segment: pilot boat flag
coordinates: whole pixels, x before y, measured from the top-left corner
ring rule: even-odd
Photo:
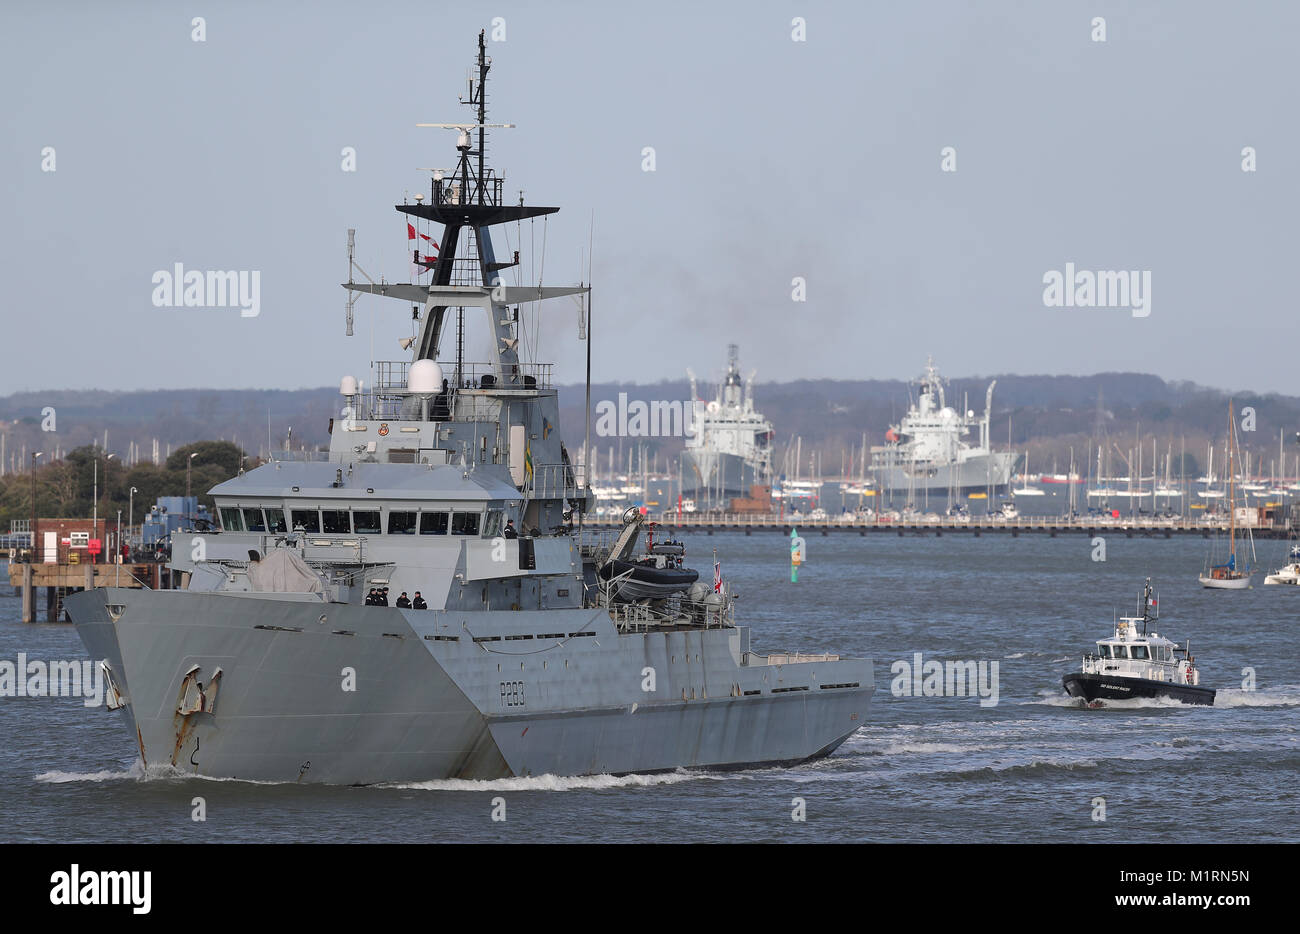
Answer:
[[[713,589],[715,593],[721,593],[722,587],[722,580],[720,566],[720,561],[718,561],[715,548],[714,555],[714,576]]]

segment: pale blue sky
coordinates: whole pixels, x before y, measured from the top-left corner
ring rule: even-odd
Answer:
[[[575,281],[595,212],[595,378],[646,381],[719,371],[730,340],[761,379],[914,377],[930,352],[948,375],[1141,371],[1228,388],[1300,393],[1294,362],[1294,226],[1300,213],[1297,48],[1300,6],[1285,3],[971,2],[592,3],[212,2],[6,3],[0,15],[0,77],[5,85],[0,242],[6,280],[0,393],[51,388],[294,387],[333,384],[345,371],[366,376],[373,318],[378,358],[396,358],[410,309],[398,302],[361,300],[356,338],[343,338],[346,228],[357,228],[358,258],[371,274],[406,280],[404,221],[391,206],[428,185],[418,167],[450,165],[455,137],[414,124],[468,119],[457,101],[479,29],[504,16],[507,41],[492,44],[491,119],[519,125],[491,137],[490,162],[506,175],[509,197],[562,207],[547,228],[546,281]],[[1044,308],[1042,275],[1069,262],[1080,268],[1151,270],[1152,314],[1139,320],[1119,309]],[[151,275],[180,261],[188,268],[260,270],[262,313],[152,307]],[[564,383],[583,378],[574,306],[564,299],[542,312],[560,327],[539,348]],[[1258,173],[1240,171],[1242,146],[1258,149]],[[940,172],[942,147],[957,147],[958,172]],[[790,302],[792,277],[807,277],[808,302]],[[356,147],[358,172],[340,171],[342,147]],[[191,42],[191,17],[206,17],[207,42]],[[641,172],[641,147],[656,147],[657,172]],[[1107,43],[1091,42],[1093,16],[1107,18]],[[807,42],[790,41],[792,17],[807,19]],[[41,172],[41,150],[55,147],[57,171]]]

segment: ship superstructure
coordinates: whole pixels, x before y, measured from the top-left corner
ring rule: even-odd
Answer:
[[[945,399],[945,382],[930,358],[924,371],[917,381],[917,396],[904,417],[886,432],[886,444],[872,447],[872,474],[881,493],[889,497],[904,496],[914,502],[917,493],[987,491],[1008,487],[1018,457],[1014,452],[996,452],[991,449],[990,426],[992,396],[996,380],[987,387],[985,412],[979,419],[971,409],[961,413],[950,406]],[[978,429],[978,444],[971,444],[964,440],[974,429]]]
[[[795,762],[829,753],[863,724],[874,687],[870,660],[827,655],[759,655],[751,648],[749,627],[737,625],[728,583],[629,592],[626,577],[598,573],[607,563],[627,559],[640,517],[632,516],[613,545],[583,534],[583,516],[596,504],[580,462],[562,442],[550,366],[520,359],[519,304],[586,293],[588,287],[504,286],[498,274],[518,261],[499,262],[491,245],[493,226],[559,210],[503,201],[503,180],[484,165],[488,60],[480,32],[476,77],[469,87],[475,122],[448,126],[458,132],[456,169],[434,175],[429,197],[395,206],[407,218],[440,226],[437,256],[415,251],[430,283],[346,282],[345,289],[410,302],[419,322],[409,360],[376,364],[371,386],[343,377],[340,416],[332,421],[327,460],[273,460],[212,488],[220,531],[174,533],[172,567],[185,581],[180,591],[97,588],[67,598],[67,609],[93,658],[102,660],[113,708],[122,709],[144,765],[237,779],[350,783],[553,774],[618,773]],[[494,339],[490,360],[464,358],[465,314],[485,316]],[[444,349],[444,325],[454,322],[454,349]]]
[[[706,404],[696,404],[697,415],[694,433],[686,438],[683,459],[683,488],[694,491],[697,499],[716,502],[732,497],[748,495],[753,484],[771,484],[773,425],[755,407],[753,395],[753,373],[748,379],[742,378],[738,361],[738,346],[733,344],[728,346],[728,367],[714,398]],[[689,372],[692,402],[699,399],[695,376]]]

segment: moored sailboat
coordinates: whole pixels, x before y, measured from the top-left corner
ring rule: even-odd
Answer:
[[[1202,586],[1211,589],[1241,590],[1250,588],[1253,570],[1249,562],[1244,561],[1239,565],[1236,552],[1236,493],[1234,455],[1237,449],[1232,403],[1228,403],[1228,466],[1227,470],[1229,515],[1229,553],[1225,563],[1211,566],[1207,558],[1207,566],[1198,579]],[[1247,528],[1253,558],[1253,536]]]

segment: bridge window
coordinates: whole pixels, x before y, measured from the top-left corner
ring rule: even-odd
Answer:
[[[353,520],[355,532],[359,534],[380,534],[382,530],[380,512],[367,510],[368,511],[354,511]]]
[[[286,532],[286,526],[283,509],[277,508],[267,508],[265,511],[267,522],[267,531],[274,533],[282,533]]]
[[[420,535],[446,535],[448,531],[448,512],[420,512]]]
[[[1098,643],[1098,655],[1102,658],[1111,658],[1110,646],[1104,643]]]
[[[495,538],[501,535],[503,510],[489,510],[486,515],[486,519],[483,532],[484,537],[491,538]]]
[[[413,511],[398,511],[389,513],[388,520],[388,534],[402,534],[411,535],[416,533],[417,525],[417,513]]]
[[[476,512],[454,512],[452,519],[452,535],[478,536],[480,521],[480,514]]]
[[[1145,645],[1138,644],[1132,646],[1132,658],[1137,659],[1149,659],[1148,647]]]
[[[1128,658],[1127,647],[1122,645],[1117,645],[1113,647],[1114,658]]]
[[[239,509],[234,507],[221,507],[219,511],[222,528],[228,532],[240,532],[244,531],[243,520]]]
[[[242,511],[246,530],[249,532],[265,532],[266,530],[261,508],[244,508]]]
[[[332,510],[322,509],[321,514],[321,529],[324,534],[347,534],[351,532],[350,516],[348,510]]]
[[[319,516],[316,510],[291,510],[291,517],[293,530],[316,534],[320,532]]]

